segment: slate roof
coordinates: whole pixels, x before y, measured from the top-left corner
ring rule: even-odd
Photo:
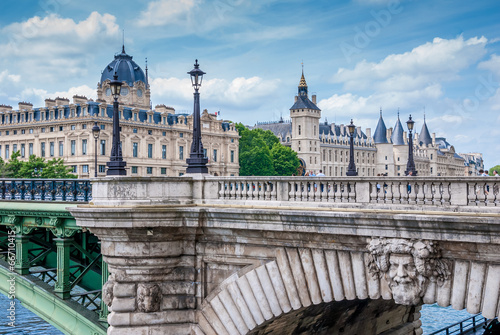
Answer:
[[[283,140],[285,138],[287,134],[291,134],[292,132],[292,124],[288,122],[284,123],[277,122],[275,123],[257,124],[254,128],[259,128],[264,130],[268,130],[272,131],[275,135],[279,137],[280,135]]]
[[[391,137],[391,142],[395,145],[405,145],[404,136],[404,131],[402,125],[400,121],[399,115],[398,113],[398,118],[395,125],[394,130]]]
[[[290,110],[299,109],[304,109],[321,110],[311,101],[310,101],[308,97],[303,95],[299,95],[298,97],[297,95],[297,102],[296,100],[294,104],[290,109]]]
[[[428,145],[432,144],[432,139],[431,137],[424,118],[424,122],[418,139],[420,145]]]
[[[382,117],[382,112],[380,112],[380,117],[373,137],[374,141],[375,144],[384,143],[388,143],[387,136],[387,130],[384,121]]]
[[[100,86],[106,80],[113,80],[114,73],[116,72],[118,76],[118,80],[126,82],[131,88],[136,81],[143,81],[147,86],[147,80],[145,74],[139,65],[132,60],[133,57],[125,53],[125,49],[123,46],[122,52],[114,56],[114,60],[106,66],[106,67],[102,72],[100,83]]]

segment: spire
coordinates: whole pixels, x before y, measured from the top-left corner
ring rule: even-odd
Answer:
[[[380,117],[375,131],[373,137],[374,143],[378,144],[379,143],[383,144],[384,143],[388,143],[387,136],[387,131],[382,115],[382,108],[380,108]]]
[[[125,54],[126,54],[124,44],[124,28],[122,31],[122,53]]]
[[[147,60],[147,56],[145,59],[145,67],[146,83],[146,88],[148,85],[148,69]]]
[[[425,113],[424,115],[424,122],[421,131],[419,135],[418,141],[420,145],[428,145],[432,144],[432,139],[429,132],[428,128],[426,124],[425,117]]]
[[[391,137],[391,140],[394,145],[405,145],[404,138],[403,133],[404,135],[404,131],[402,125],[400,121],[399,114],[399,108],[398,111],[398,118],[396,123],[394,129],[393,133]]]
[[[298,88],[298,95],[301,96],[306,96],[307,98],[308,92],[308,87],[305,78],[304,74],[303,63],[302,64],[302,73],[300,81]]]

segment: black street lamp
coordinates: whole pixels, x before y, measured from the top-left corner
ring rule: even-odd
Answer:
[[[108,168],[107,175],[126,175],[126,171],[125,169],[126,163],[122,157],[122,151],[120,143],[120,131],[119,118],[118,103],[118,99],[120,95],[122,82],[118,80],[116,71],[110,84],[111,93],[114,99],[113,106],[113,130],[112,147],[110,160],[107,164]]]
[[[97,166],[98,168],[97,159],[97,148],[98,148],[97,144],[100,133],[100,128],[97,124],[97,122],[95,122],[95,124],[92,129],[92,133],[95,140],[95,173],[94,177],[97,177]]]
[[[199,89],[201,86],[203,76],[205,73],[199,67],[198,61],[196,60],[194,65],[194,69],[187,73],[191,76],[192,85],[195,89],[194,96],[193,127],[193,138],[191,148],[190,157],[186,161],[188,165],[185,173],[208,173],[208,169],[207,165],[208,159],[205,158],[203,146],[201,139],[200,114],[200,102]]]
[[[350,157],[349,161],[348,170],[346,174],[348,176],[357,176],[358,174],[356,170],[356,168],[354,160],[354,135],[356,128],[354,124],[352,118],[351,121],[350,125],[348,125],[348,128],[350,136]]]
[[[411,114],[408,121],[406,122],[409,130],[409,143],[408,141],[409,149],[408,160],[407,164],[407,168],[405,172],[405,176],[406,175],[416,176],[417,174],[413,157],[413,146],[412,131],[415,123],[412,119]]]

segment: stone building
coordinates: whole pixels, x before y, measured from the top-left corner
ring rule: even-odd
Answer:
[[[17,110],[5,105],[0,105],[0,157],[7,161],[14,151],[19,151],[21,155],[20,159],[27,160],[31,154],[48,159],[55,158],[63,158],[66,164],[72,166],[75,173],[81,178],[94,177],[95,151],[97,149],[98,176],[105,176],[106,164],[109,160],[112,142],[112,131],[113,99],[109,85],[115,72],[122,83],[121,95],[119,99],[119,112],[123,158],[127,163],[127,176],[178,176],[184,174],[186,169],[186,159],[189,158],[192,135],[193,119],[191,114],[176,114],[175,109],[161,104],[151,109],[150,90],[147,74],[132,59],[123,48],[105,68],[97,87],[97,101],[74,95],[72,103],[67,98],[45,99],[45,106],[34,108],[31,103],[20,102]],[[204,110],[201,116],[202,139],[206,155],[209,159],[209,174],[228,176],[239,174],[238,153],[238,133],[232,123],[218,120],[216,114],[211,114]],[[95,121],[100,126],[100,134],[96,145],[92,132]]]
[[[475,176],[480,175],[479,171],[484,169],[484,161],[481,153],[460,153],[457,155],[459,155],[465,159],[466,175],[471,176]]]
[[[321,111],[316,104],[316,95],[312,95],[312,101],[308,96],[308,88],[303,72],[298,87],[298,94],[295,98],[294,104],[290,109],[291,122],[286,122],[282,119],[278,122],[270,122],[258,123],[255,127],[272,131],[280,140],[282,144],[290,147],[297,153],[304,171],[312,171],[317,174],[321,169],[326,176],[344,176],[347,170],[349,162],[349,153],[350,137],[347,125],[324,122],[320,122]],[[376,149],[370,135],[370,129],[366,129],[366,134],[362,132],[360,127],[356,127],[354,138],[355,160],[359,176],[374,176],[376,162],[375,157]]]
[[[431,136],[424,118],[424,122],[420,133],[414,133],[413,140],[415,167],[419,176],[466,176],[466,170],[464,158],[456,153],[454,147],[447,142],[445,137],[436,137],[435,132]],[[404,131],[398,114],[398,118],[394,127],[387,129],[380,111],[380,117],[374,135],[374,140],[377,150],[377,174],[386,174],[389,176],[404,176],[408,159],[408,136],[406,131]]]
[[[294,104],[290,109],[290,121],[266,122],[257,123],[255,127],[271,131],[280,139],[281,143],[290,147],[297,152],[304,170],[318,173],[320,169],[328,176],[345,176],[348,168],[350,138],[347,125],[324,122],[320,122],[321,116],[321,111],[316,104],[316,95],[312,95],[312,101],[308,96],[308,88],[303,72],[302,74]],[[378,175],[397,176],[404,176],[408,158],[408,136],[401,123],[399,116],[394,128],[387,129],[380,111],[380,117],[372,139],[370,127],[363,132],[360,126],[356,128],[354,139],[354,150],[356,167],[359,176],[374,176]],[[455,153],[454,147],[441,137],[436,138],[434,133],[431,138],[425,119],[421,132],[414,134],[414,158],[416,169],[419,176],[463,176],[467,173],[464,158]]]

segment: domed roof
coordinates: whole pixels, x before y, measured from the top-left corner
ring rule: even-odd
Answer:
[[[116,72],[118,76],[118,80],[125,82],[132,87],[136,81],[140,81],[144,82],[147,87],[147,79],[145,74],[139,65],[132,60],[133,57],[125,53],[124,45],[121,53],[114,56],[114,60],[106,66],[106,67],[102,72],[100,83],[100,86],[106,79],[113,80],[114,73]]]

